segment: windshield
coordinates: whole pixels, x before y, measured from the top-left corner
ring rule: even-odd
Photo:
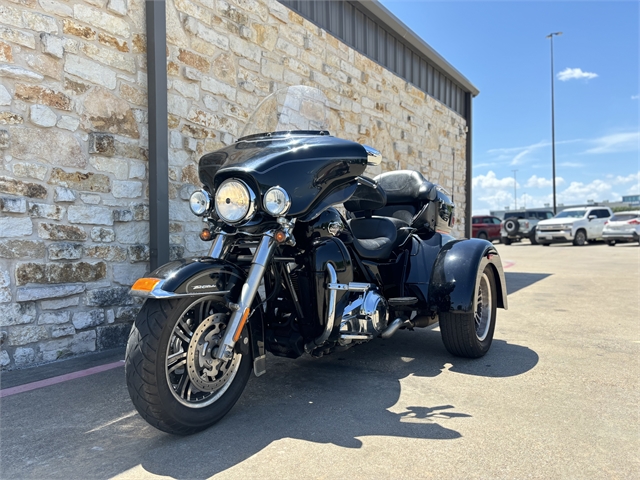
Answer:
[[[286,134],[292,132],[299,132],[313,134],[328,134],[329,124],[329,102],[325,94],[316,88],[298,85],[278,90],[264,99],[255,110],[242,132],[241,140],[251,136],[270,134]]]
[[[570,211],[566,210],[557,214],[555,218],[581,218],[585,215],[586,211],[587,210],[574,210]]]
[[[622,214],[617,214],[613,215],[610,219],[610,222],[620,221],[624,221],[624,222],[638,218],[640,216],[639,214],[631,213],[620,213]]]

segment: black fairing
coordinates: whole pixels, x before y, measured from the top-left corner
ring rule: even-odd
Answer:
[[[356,187],[356,177],[364,172],[367,164],[367,153],[360,144],[330,136],[325,133],[311,134],[307,133],[301,134],[292,133],[285,135],[264,136],[240,141],[232,145],[205,155],[200,159],[199,174],[201,182],[212,192],[226,179],[231,177],[243,179],[254,189],[260,204],[263,195],[270,187],[277,186],[283,187],[291,197],[291,207],[287,215],[303,221],[311,219],[331,204],[342,203],[352,195]]]

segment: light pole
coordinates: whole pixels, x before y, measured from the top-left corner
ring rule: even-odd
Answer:
[[[514,210],[517,210],[517,189],[516,172],[519,170],[515,169],[513,170],[512,170],[514,177],[514,203],[515,207]]]
[[[551,57],[551,115],[552,137],[552,174],[553,196],[553,208],[554,216],[556,213],[556,181],[555,158],[555,131],[554,98],[554,73],[553,50],[553,37],[556,36],[562,35],[562,32],[555,32],[550,34],[545,37],[550,39]]]

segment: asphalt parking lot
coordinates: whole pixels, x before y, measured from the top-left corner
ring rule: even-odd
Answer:
[[[207,478],[323,479],[508,478],[640,478],[639,390],[640,366],[640,247],[636,245],[534,246],[524,243],[498,247],[506,267],[510,310],[500,311],[492,350],[481,360],[463,360],[450,356],[443,347],[438,330],[402,331],[389,340],[377,340],[343,353],[319,359],[303,358],[296,361],[269,357],[267,375],[251,379],[243,395],[230,414],[216,426],[200,434],[184,438],[168,436],[147,425],[135,412],[127,394],[121,367],[5,397],[0,401],[1,478],[129,479],[156,478],[202,479]],[[121,349],[36,368],[2,374],[3,389],[57,375],[115,362],[123,358]]]

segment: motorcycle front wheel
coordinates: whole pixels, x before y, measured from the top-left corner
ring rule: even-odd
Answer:
[[[205,297],[200,299],[186,298],[174,300],[146,300],[133,325],[128,341],[125,359],[125,374],[129,393],[134,405],[142,417],[151,425],[165,432],[178,435],[188,435],[206,429],[226,415],[242,394],[251,372],[251,357],[235,351],[231,359],[223,362],[215,359],[215,352],[224,334],[230,315],[229,311],[218,297]],[[239,342],[248,342],[246,327]]]

